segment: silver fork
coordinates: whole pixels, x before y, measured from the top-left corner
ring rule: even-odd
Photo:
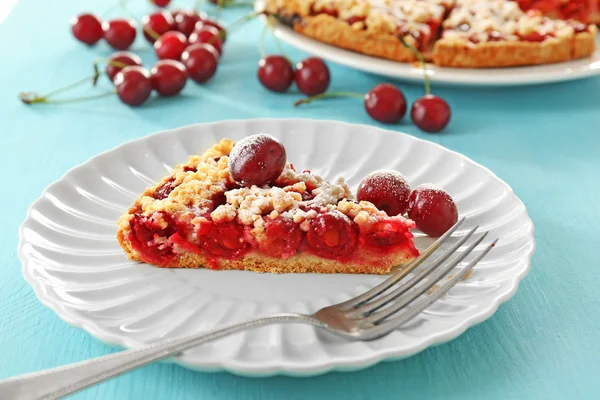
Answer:
[[[385,336],[412,319],[444,295],[459,281],[491,250],[497,239],[485,247],[479,254],[430,294],[423,296],[469,255],[487,236],[487,231],[473,241],[465,250],[457,252],[473,235],[478,228],[474,227],[434,261],[419,268],[455,231],[464,221],[464,217],[418,257],[380,284],[360,295],[347,301],[323,308],[311,315],[284,313],[257,319],[203,333],[161,341],[150,345],[60,367],[15,377],[0,381],[0,398],[20,400],[39,399],[49,400],[59,398],[113,377],[167,357],[174,356],[187,349],[246,329],[281,323],[302,323],[312,325],[333,334],[350,340],[369,341]],[[414,271],[413,276],[407,276]],[[456,253],[455,257],[448,261]]]

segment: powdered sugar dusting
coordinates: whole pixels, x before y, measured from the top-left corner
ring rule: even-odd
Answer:
[[[392,188],[400,187],[401,189],[410,191],[410,186],[405,178],[400,172],[389,169],[385,170],[381,170],[375,171],[369,174],[365,177],[363,181],[368,181],[370,186],[375,190],[388,190]]]

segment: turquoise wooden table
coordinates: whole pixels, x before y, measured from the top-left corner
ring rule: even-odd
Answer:
[[[453,108],[453,120],[445,133],[436,135],[423,134],[407,121],[391,128],[439,143],[478,161],[507,181],[525,203],[536,227],[537,248],[530,273],[515,296],[491,318],[450,343],[427,350],[409,359],[384,363],[356,373],[333,373],[309,379],[278,377],[263,379],[242,378],[225,373],[198,373],[172,365],[153,365],[74,395],[75,399],[332,399],[594,399],[600,397],[600,296],[598,288],[600,265],[598,255],[600,227],[600,77],[577,82],[521,88],[489,89],[433,86],[435,91],[446,98]],[[39,303],[23,279],[16,253],[17,230],[30,203],[39,196],[43,188],[71,168],[99,152],[153,132],[199,122],[258,117],[302,117],[372,124],[357,100],[343,99],[294,110],[292,103],[300,94],[275,95],[264,91],[256,79],[257,39],[261,24],[257,20],[245,26],[230,37],[217,77],[203,87],[188,83],[183,95],[174,99],[155,99],[138,109],[127,108],[111,97],[91,102],[66,105],[26,107],[17,100],[16,93],[26,90],[48,90],[90,74],[93,59],[111,53],[104,45],[89,50],[72,39],[68,26],[69,17],[81,11],[101,12],[111,5],[101,0],[48,2],[37,0],[20,0],[0,27],[0,158],[2,205],[0,224],[4,232],[0,237],[0,378],[74,362],[116,351],[82,331],[68,325]],[[382,78],[331,65],[333,90],[366,91]],[[397,83],[413,101],[422,94],[422,86]],[[132,0],[131,11],[139,17],[150,8],[143,0]],[[135,45],[150,66],[154,55],[144,42]],[[224,11],[224,19],[230,21],[246,12],[239,9]],[[294,60],[304,56],[288,48]]]

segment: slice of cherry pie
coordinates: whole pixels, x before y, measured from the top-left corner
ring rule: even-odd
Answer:
[[[382,274],[418,255],[409,229],[415,226],[414,222],[401,216],[390,216],[367,201],[356,202],[343,179],[330,183],[307,171],[299,173],[286,160],[285,148],[269,135],[256,135],[245,138],[234,147],[234,143],[226,138],[201,155],[190,157],[187,163],[178,165],[172,175],[165,178],[155,187],[147,189],[123,217],[119,218],[118,239],[129,258],[162,267],[229,269],[269,272],[367,273]]]

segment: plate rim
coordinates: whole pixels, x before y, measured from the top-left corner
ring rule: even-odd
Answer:
[[[358,53],[325,43],[303,35],[276,21],[273,26],[273,32],[276,37],[294,48],[323,58],[334,63],[359,71],[415,83],[423,82],[424,72],[422,68],[413,67],[410,63],[402,63]],[[490,87],[504,87],[527,86],[578,80],[600,75],[600,60],[591,61],[589,68],[575,73],[571,67],[565,65],[564,72],[552,74],[544,73],[541,78],[531,79],[530,73],[522,74],[524,69],[554,66],[587,59],[586,58],[560,63],[500,68],[487,68],[486,71],[515,69],[515,73],[509,78],[503,77],[497,80],[475,77],[468,72],[482,69],[439,67],[428,63],[427,75],[432,83],[448,85]],[[404,69],[404,73],[397,73],[383,72],[372,66],[370,62],[393,63]],[[265,0],[257,0],[255,4],[255,11],[263,10]],[[369,61],[366,68],[356,67],[362,61]],[[600,32],[596,36],[596,43],[600,45]],[[261,15],[261,20],[266,24],[267,19],[266,15]],[[593,54],[600,58],[600,47]],[[333,51],[342,57],[332,56],[328,51]],[[354,62],[348,60],[348,58],[357,58]]]
[[[109,153],[115,152],[124,147],[140,143],[153,137],[169,135],[176,131],[230,123],[239,124],[281,123],[308,122],[319,124],[333,124],[360,127],[377,130],[383,134],[405,135],[410,139],[432,145],[482,169],[503,185],[516,200],[524,206],[527,229],[524,233],[531,245],[530,249],[522,256],[526,258],[525,267],[517,274],[511,276],[511,288],[495,298],[486,308],[464,320],[457,326],[438,332],[407,351],[387,348],[370,352],[368,356],[356,356],[346,359],[329,358],[324,362],[299,365],[285,362],[275,366],[266,367],[259,364],[222,361],[200,365],[189,363],[178,358],[170,358],[161,362],[178,364],[188,369],[205,372],[220,372],[225,371],[236,375],[248,377],[267,377],[276,375],[302,377],[316,376],[334,371],[354,371],[364,369],[384,361],[394,361],[410,357],[430,347],[448,342],[460,336],[469,328],[483,322],[491,317],[501,305],[514,296],[518,289],[522,280],[530,272],[532,257],[536,249],[534,233],[534,225],[524,204],[511,187],[491,170],[459,152],[447,148],[437,143],[402,132],[394,131],[371,125],[350,123],[341,121],[304,118],[249,118],[247,119],[231,119],[205,123],[196,123],[159,131],[127,141],[97,154],[67,170],[63,175],[46,186],[40,195],[29,205],[25,218],[19,228],[19,238],[17,248],[17,254],[22,266],[21,270],[25,280],[32,288],[38,300],[56,314],[60,319],[74,327],[81,329],[103,343],[122,348],[135,348],[136,344],[126,338],[119,338],[106,332],[95,324],[73,318],[59,302],[53,301],[45,296],[43,285],[29,274],[29,262],[23,251],[26,242],[23,231],[37,205],[43,200],[47,192],[73,173],[94,160]]]

